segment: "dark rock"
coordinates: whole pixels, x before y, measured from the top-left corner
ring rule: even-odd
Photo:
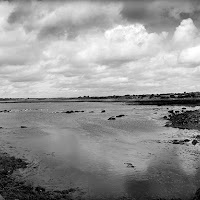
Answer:
[[[11,110],[3,110],[1,111],[0,112],[1,112],[8,113],[6,112],[11,112]]]
[[[173,110],[169,110],[168,113],[174,114],[174,111]]]
[[[126,116],[123,114],[115,116],[118,118]]]
[[[197,140],[193,140],[192,143],[194,145],[195,145],[199,142]]]
[[[181,140],[174,139],[176,140],[172,140],[172,144],[182,144],[180,145],[186,144],[184,143],[191,141],[189,139]]]
[[[127,168],[133,168],[136,167],[132,165],[132,163],[123,163],[127,165]]]
[[[72,110],[70,111],[66,111],[62,113],[64,113],[71,114],[69,113],[74,113],[74,111]]]
[[[180,141],[178,140],[174,140],[173,139],[172,144],[180,144]]]
[[[109,120],[113,120],[117,119],[113,116],[109,118],[107,119]]]
[[[165,127],[171,127],[171,124],[167,123],[166,122]]]
[[[35,191],[40,192],[45,192],[45,188],[38,186],[35,188]]]
[[[196,192],[194,198],[191,200],[199,200],[200,198],[200,187]]]
[[[196,139],[200,139],[200,135],[198,135],[197,134]]]
[[[76,189],[72,188],[71,188],[67,191],[71,193],[72,193],[76,191]]]
[[[105,113],[107,111],[103,110],[102,109],[101,113]]]
[[[166,116],[162,117],[165,119],[168,119],[168,117]]]
[[[21,128],[28,128],[25,126],[21,126]]]

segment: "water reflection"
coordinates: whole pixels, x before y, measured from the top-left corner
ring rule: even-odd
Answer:
[[[190,176],[185,172],[181,166],[181,163],[177,155],[178,147],[173,147],[167,151],[162,150],[162,152],[156,155],[150,162],[146,171],[142,176],[136,177],[126,176],[125,189],[128,194],[138,200],[142,200],[160,198],[170,199],[173,198],[189,199],[194,193],[197,187],[194,182],[194,177]],[[199,171],[197,174],[200,175]]]

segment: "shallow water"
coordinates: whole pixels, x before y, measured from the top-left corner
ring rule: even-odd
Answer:
[[[200,185],[199,156],[200,154],[198,145],[194,146],[190,143],[183,145],[178,145],[170,144],[168,140],[175,139],[192,138],[198,131],[181,130],[164,127],[165,122],[162,118],[167,112],[167,108],[171,109],[171,107],[161,106],[132,106],[120,103],[18,103],[14,104],[0,104],[0,110],[11,109],[10,113],[0,113],[0,126],[4,127],[0,131],[1,148],[13,155],[27,159],[31,163],[29,168],[22,172],[24,179],[30,182],[44,186],[50,189],[66,189],[70,187],[79,187],[77,194],[91,199],[98,198],[105,198],[128,196],[138,199],[163,198],[168,198],[179,197],[187,199],[191,196]],[[126,116],[117,119],[113,121],[107,121],[109,117],[118,115],[125,114]],[[84,110],[84,112],[68,114],[60,112],[69,110]],[[127,167],[126,163],[130,163],[135,167]],[[20,126],[27,126],[28,128],[21,129]],[[180,109],[180,107],[172,107],[175,109]],[[105,113],[100,112],[105,109]]]

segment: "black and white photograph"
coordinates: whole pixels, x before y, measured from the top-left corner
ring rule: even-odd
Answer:
[[[0,0],[0,200],[200,200],[200,0]]]

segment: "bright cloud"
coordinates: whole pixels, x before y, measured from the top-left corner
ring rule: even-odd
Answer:
[[[196,12],[194,6],[190,3],[178,8],[179,3],[173,4],[173,9],[169,10],[170,17],[174,17],[174,20],[179,20],[179,24],[170,28],[174,30],[170,32],[165,30],[165,26],[159,27],[163,31],[152,30],[148,24],[148,19],[144,24],[142,20],[135,21],[128,20],[127,11],[124,14],[128,4],[118,0],[118,3],[104,1],[102,2],[97,1],[93,3],[85,1],[77,2],[48,2],[31,1],[27,3],[10,3],[8,2],[0,3],[0,85],[1,89],[0,94],[3,97],[14,96],[28,97],[35,96],[61,96],[98,95],[145,93],[187,91],[200,90],[199,76],[200,56],[200,31],[198,26],[192,18],[181,19],[181,13],[186,12],[191,13]],[[159,8],[159,14],[165,4],[157,0],[156,4]],[[147,11],[151,12],[150,7]]]

